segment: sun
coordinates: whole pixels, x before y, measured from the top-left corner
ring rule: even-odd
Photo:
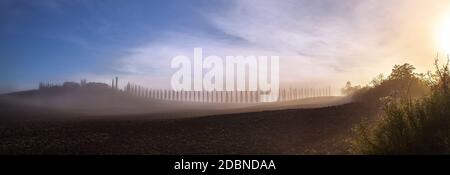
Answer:
[[[446,17],[442,18],[442,20],[439,25],[438,30],[437,37],[439,48],[439,52],[447,54],[450,54],[450,15],[446,15]]]

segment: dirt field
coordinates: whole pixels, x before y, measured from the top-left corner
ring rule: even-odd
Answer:
[[[0,129],[0,154],[348,154],[349,145],[345,140],[350,137],[351,128],[363,118],[373,116],[376,111],[359,104],[345,104],[331,107],[322,107],[310,109],[289,109],[198,117],[178,119],[153,119],[157,118],[164,118],[164,114],[120,115],[112,118],[107,116],[90,118],[79,114],[40,109],[20,109],[3,105]],[[19,120],[15,118],[21,116]]]

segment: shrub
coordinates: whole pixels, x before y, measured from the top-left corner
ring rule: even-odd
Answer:
[[[395,98],[389,97],[384,99],[383,113],[381,117],[374,123],[363,122],[354,128],[355,133],[355,137],[352,141],[352,152],[359,154],[450,154],[450,97],[448,76],[449,78],[448,64],[441,68],[437,66],[437,70],[433,77],[439,77],[431,80],[430,86],[432,92],[424,97],[417,99],[401,97],[402,98]]]
[[[408,98],[413,99],[422,97],[428,94],[430,89],[422,74],[418,74],[413,72],[414,68],[411,64],[406,63],[402,65],[395,65],[387,79],[385,79],[382,75],[378,75],[373,81],[372,79],[371,85],[359,89],[352,94],[351,95],[353,101],[358,102],[372,104],[376,106],[380,106],[380,100],[386,97],[399,98]]]

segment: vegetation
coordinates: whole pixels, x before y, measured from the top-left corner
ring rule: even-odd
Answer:
[[[385,80],[377,80],[377,84],[371,87],[367,87],[355,93],[356,99],[379,97],[386,95],[381,102],[383,106],[383,115],[374,123],[363,122],[354,128],[355,132],[355,137],[352,141],[352,151],[357,154],[446,154],[450,153],[450,111],[449,74],[448,63],[440,67],[437,60],[435,61],[436,69],[435,73],[430,73],[426,76],[413,73],[414,67],[408,64],[400,66],[395,66],[390,76]],[[388,96],[387,93],[397,92]]]
[[[414,73],[415,67],[407,63],[406,63],[402,65],[395,65],[393,69],[391,74],[386,78],[381,74],[374,78],[369,85],[362,88],[358,86],[349,89],[352,89],[351,93],[347,93],[347,95],[350,95],[354,101],[359,102],[371,104],[378,106],[382,104],[385,97],[398,98],[403,98],[414,99],[422,97],[430,92],[429,88],[428,83],[425,79],[423,74]]]

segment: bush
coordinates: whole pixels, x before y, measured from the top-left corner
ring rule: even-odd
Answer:
[[[380,120],[372,126],[365,122],[357,126],[355,129],[357,136],[352,145],[353,152],[360,154],[419,154],[450,153],[450,96],[447,94],[434,94],[423,99],[417,100],[401,100],[388,102],[384,107],[384,113]]]
[[[352,94],[351,95],[353,101],[358,102],[379,106],[381,105],[380,100],[386,97],[399,98],[407,98],[414,99],[422,97],[429,93],[430,89],[427,85],[427,82],[423,79],[423,75],[412,72],[415,68],[411,65],[407,63],[401,65],[395,65],[390,76],[386,80],[381,74],[372,80],[371,85],[359,89]]]
[[[408,98],[395,98],[389,97],[384,99],[383,113],[380,119],[373,123],[364,122],[355,127],[355,137],[352,141],[352,151],[357,154],[450,154],[450,96],[448,87],[449,83],[449,78],[448,64],[441,68],[437,67],[436,75],[437,79],[433,79],[434,83],[429,84],[431,91],[429,95],[418,99]]]

